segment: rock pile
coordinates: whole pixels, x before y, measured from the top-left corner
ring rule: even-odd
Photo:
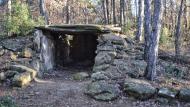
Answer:
[[[107,82],[105,83],[118,87],[114,89],[117,90],[119,89],[118,81],[123,80],[127,77],[129,76],[137,78],[143,75],[144,71],[146,67],[146,62],[139,58],[138,60],[134,57],[136,56],[135,52],[131,46],[131,44],[127,43],[125,39],[121,37],[114,34],[103,34],[105,35],[101,35],[98,39],[99,45],[98,43],[96,54],[97,52],[97,56],[95,58],[95,63],[93,68],[93,72],[95,72],[91,75],[92,83],[93,84],[99,84],[100,86],[101,81]],[[106,94],[104,94],[100,92],[95,94],[93,93],[90,94],[91,91],[87,89],[89,93],[87,94],[98,100],[113,99],[119,96],[112,96],[112,98],[107,98],[107,97]],[[113,92],[115,91],[113,91],[105,91],[115,95]],[[96,95],[103,96],[98,98],[97,99]],[[91,85],[90,84],[91,88],[96,88]],[[101,86],[103,85],[105,84],[101,84]],[[118,93],[121,91],[117,91]],[[132,53],[133,55],[133,56],[131,55]]]
[[[30,37],[19,37],[15,38],[5,39],[1,41],[1,49],[0,49],[2,57],[6,57],[8,59],[0,62],[4,64],[0,68],[0,82],[3,83],[8,83],[8,84],[13,86],[22,87],[27,85],[36,77],[37,73],[37,71],[31,68],[33,68],[33,63],[32,63],[36,53],[34,49],[34,44],[32,40],[32,37],[28,36]]]

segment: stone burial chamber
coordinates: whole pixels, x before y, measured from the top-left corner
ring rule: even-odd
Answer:
[[[106,30],[98,26],[92,25],[64,25],[60,26],[44,26],[36,27],[35,36],[36,49],[39,54],[35,64],[36,69],[40,71],[47,71],[60,67],[93,67],[94,63],[94,59],[95,59],[98,42],[97,40],[100,35],[107,33],[109,33],[109,30]]]

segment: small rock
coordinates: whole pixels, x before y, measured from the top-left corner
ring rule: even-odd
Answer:
[[[76,80],[83,80],[89,77],[89,74],[85,72],[79,72],[81,73],[77,73],[73,75],[73,79]]]
[[[18,55],[12,52],[11,52],[10,56],[11,60],[17,60],[18,56]]]
[[[6,78],[5,74],[6,73],[2,72],[0,74],[0,81],[4,81]]]
[[[176,90],[167,88],[160,88],[158,92],[158,95],[165,98],[175,98],[178,92]]]
[[[27,85],[32,81],[31,74],[27,72],[26,72],[19,74],[15,75],[12,81],[12,85],[18,87],[22,87]]]
[[[23,57],[27,58],[31,58],[33,54],[33,53],[32,49],[28,48],[25,48],[22,53],[23,55]]]
[[[156,102],[163,106],[168,104],[169,102],[169,100],[165,98],[158,98],[157,97]]]
[[[18,73],[20,72],[14,71],[9,70],[5,72],[6,79],[7,77],[8,79],[13,77],[17,74],[20,74]]]
[[[182,88],[179,93],[179,99],[182,101],[190,102],[190,88]]]
[[[5,52],[5,48],[4,50],[2,46],[0,46],[0,56],[3,56]]]
[[[124,83],[124,90],[128,95],[133,96],[133,97],[141,100],[145,100],[152,97],[156,92],[156,88],[155,88],[149,83],[147,81],[135,79],[126,79]]]
[[[106,101],[110,101],[116,99],[119,95],[120,91],[117,85],[110,84],[105,81],[96,81],[98,82],[93,82],[87,85],[85,93],[86,94],[97,100]]]

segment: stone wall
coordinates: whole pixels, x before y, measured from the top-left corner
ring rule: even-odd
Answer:
[[[97,47],[97,52],[96,50],[97,55],[95,58],[95,63],[93,68],[93,72],[94,72],[91,76],[92,83],[91,81],[91,83],[87,85],[86,91],[85,93],[95,99],[98,100],[108,101],[113,100],[118,97],[120,93],[123,90],[120,90],[125,79],[130,77],[137,78],[143,76],[146,67],[146,63],[142,58],[142,54],[138,55],[140,53],[136,51],[135,51],[131,44],[126,42],[128,41],[126,40],[119,35],[111,34],[104,34],[100,36],[99,37],[98,41],[99,43]]]

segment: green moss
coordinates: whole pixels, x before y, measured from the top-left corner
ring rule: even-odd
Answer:
[[[18,107],[15,103],[10,96],[3,96],[5,97],[0,97],[0,107]]]

